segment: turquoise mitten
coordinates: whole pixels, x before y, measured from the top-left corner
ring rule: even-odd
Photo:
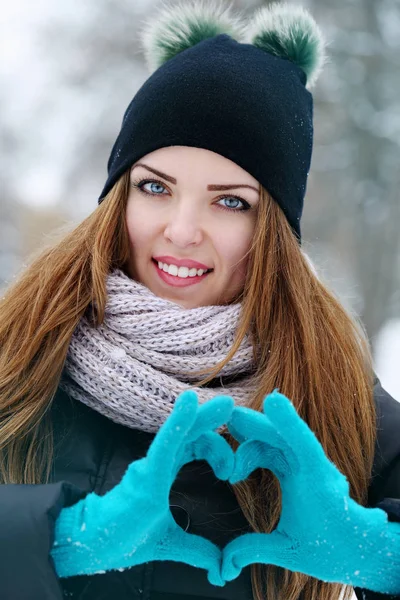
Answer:
[[[181,562],[207,570],[210,584],[221,586],[225,584],[220,575],[222,554],[220,548],[205,538],[184,532],[175,521],[170,511],[169,502],[170,489],[180,468],[189,461],[205,459],[210,465],[219,479],[226,480],[231,475],[234,465],[234,454],[228,443],[215,430],[228,421],[234,406],[234,400],[227,396],[218,396],[199,406],[196,394],[188,390],[179,396],[170,415],[157,433],[145,457],[131,463],[119,484],[102,496],[90,493],[76,504],[61,511],[55,525],[55,542],[51,552],[58,577],[97,573],[115,569],[122,570],[145,562],[157,560],[169,560]]]
[[[222,577],[226,582],[235,579],[244,567],[252,563],[261,563],[277,565],[293,571],[301,572],[327,582],[336,582],[380,592],[395,594],[400,592],[400,524],[388,522],[387,514],[381,509],[363,507],[350,498],[348,480],[327,457],[321,444],[305,422],[300,418],[291,402],[276,390],[264,400],[263,413],[247,408],[235,406],[228,429],[241,444],[236,452],[234,474],[228,479],[232,484],[244,479],[257,467],[269,469],[279,478],[282,494],[282,512],[277,528],[269,534],[251,533],[240,536],[228,544],[223,551]]]

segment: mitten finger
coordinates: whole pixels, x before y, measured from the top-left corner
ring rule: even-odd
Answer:
[[[232,397],[221,395],[215,397],[201,405],[198,408],[196,419],[187,436],[188,442],[195,440],[203,434],[217,429],[228,421],[231,417],[232,412],[235,405]]]
[[[237,481],[245,480],[252,472],[258,468],[262,468],[269,469],[281,479],[286,475],[292,472],[283,452],[280,449],[269,446],[267,443],[256,440],[249,440],[240,445],[235,454],[235,464],[233,472],[228,481],[232,484],[239,482]]]
[[[244,534],[235,539],[231,542],[223,549],[221,573],[222,578],[225,582],[234,580],[239,576],[243,568],[254,563],[271,564],[289,568],[290,558],[293,546],[290,539],[275,531],[269,534],[254,533]]]
[[[343,477],[334,464],[328,459],[322,446],[314,433],[305,421],[300,417],[291,401],[276,390],[265,398],[263,409],[265,414],[268,418],[278,434],[286,443],[291,449],[290,461],[294,458],[296,465],[303,465],[309,468],[311,460],[315,473],[325,479],[327,474],[331,474],[335,471]]]
[[[287,442],[277,431],[274,425],[265,414],[246,407],[234,407],[231,418],[227,425],[230,432],[235,438],[244,443],[248,440],[258,441],[266,443],[268,446],[277,448],[285,455],[287,462],[291,464],[291,470],[294,471],[298,468],[298,461],[293,451]]]
[[[265,416],[261,413],[247,407],[235,406],[232,412],[231,418],[227,422],[227,426],[229,431],[234,438],[241,443],[249,439],[264,439]]]
[[[216,432],[209,432],[194,442],[192,446],[192,452],[195,457],[193,460],[206,460],[213,470],[217,478],[221,480],[227,480],[231,475],[233,471],[235,462],[233,450],[225,439]]]
[[[177,398],[172,412],[157,433],[148,451],[147,457],[158,473],[164,473],[163,479],[169,484],[173,479],[173,475],[175,471],[175,457],[180,454],[187,440],[186,436],[195,422],[198,408],[198,401],[197,396],[194,391],[190,390],[184,392]]]
[[[205,460],[212,468],[216,476],[222,480],[227,480],[233,471],[234,465],[234,455],[233,451],[226,440],[216,432],[209,432],[204,434],[197,440],[187,445],[184,450],[182,456],[177,462],[175,472],[175,478],[179,470],[186,464],[198,460]]]

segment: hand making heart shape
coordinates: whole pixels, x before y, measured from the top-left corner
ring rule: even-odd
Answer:
[[[350,497],[348,480],[327,457],[322,446],[313,432],[297,413],[293,405],[284,395],[275,391],[264,399],[263,413],[243,407],[235,407],[228,425],[230,432],[241,444],[236,451],[234,472],[228,480],[232,483],[245,479],[258,467],[270,469],[279,479],[282,495],[282,507],[280,519],[275,530],[271,534],[249,533],[236,538],[223,549],[222,574],[224,581],[235,579],[244,567],[252,563],[274,564],[290,570],[304,573],[324,581],[341,583],[392,594],[400,592],[400,523],[390,523],[386,514],[382,509],[362,507]]]
[[[150,561],[165,560],[184,562],[192,566],[207,570],[210,583],[221,586],[226,583],[220,577],[222,550],[210,541],[200,536],[184,532],[175,521],[170,510],[169,501],[170,490],[178,472],[182,466],[195,460],[206,459],[219,479],[225,480],[232,474],[234,466],[234,455],[229,445],[215,430],[228,421],[235,403],[231,397],[219,396],[199,406],[197,396],[193,391],[186,391],[177,398],[172,412],[155,436],[145,457],[131,463],[119,484],[102,496],[91,493],[74,505],[63,509],[55,523],[55,540],[51,553],[58,577],[68,577],[85,574],[89,575],[117,569],[121,570]]]
[[[157,433],[145,457],[130,464],[120,483],[102,497],[92,493],[72,507],[64,508],[56,522],[55,541],[52,552],[57,573],[61,577],[125,568],[153,560],[173,560],[206,570],[210,584],[221,586],[239,576],[242,569],[252,563],[272,564],[304,573],[325,581],[342,583],[387,593],[400,593],[400,523],[389,523],[385,511],[363,507],[350,498],[348,480],[326,456],[322,446],[287,398],[276,391],[265,398],[262,413],[245,407],[235,407],[233,399],[228,396],[218,396],[199,406],[196,394],[188,390],[179,396],[169,417]],[[270,534],[250,533],[239,536],[221,549],[205,538],[185,532],[175,522],[169,508],[169,493],[177,474],[183,465],[195,460],[207,460],[218,478],[233,484],[245,479],[257,468],[268,468],[279,478],[282,492],[282,512],[277,528]],[[225,424],[240,445],[234,454],[227,441],[214,430]]]

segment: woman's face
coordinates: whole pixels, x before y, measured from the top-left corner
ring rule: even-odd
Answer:
[[[173,146],[159,149],[144,156],[132,166],[130,177],[131,183],[127,206],[127,224],[130,241],[129,275],[146,286],[156,295],[188,308],[229,303],[243,289],[248,261],[246,254],[250,248],[255,227],[259,196],[259,183],[250,174],[233,162],[218,154],[204,149],[182,146]]]

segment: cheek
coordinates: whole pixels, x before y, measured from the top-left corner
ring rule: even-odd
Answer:
[[[218,252],[224,266],[225,275],[221,280],[221,284],[224,288],[222,300],[225,302],[230,302],[241,292],[245,283],[249,258],[249,252],[252,243],[255,227],[254,223],[246,223],[244,227],[230,229],[229,233],[219,239]]]
[[[141,203],[130,201],[128,201],[126,215],[126,220],[128,233],[132,250],[133,251],[137,248],[141,248],[146,247],[146,243],[152,238],[152,222],[154,225],[154,219],[150,219],[146,211]]]
[[[225,230],[224,235],[217,237],[217,251],[223,261],[225,266],[231,274],[238,276],[245,272],[248,259],[248,252],[251,246],[254,230],[254,224],[246,223],[244,227],[230,228]]]

